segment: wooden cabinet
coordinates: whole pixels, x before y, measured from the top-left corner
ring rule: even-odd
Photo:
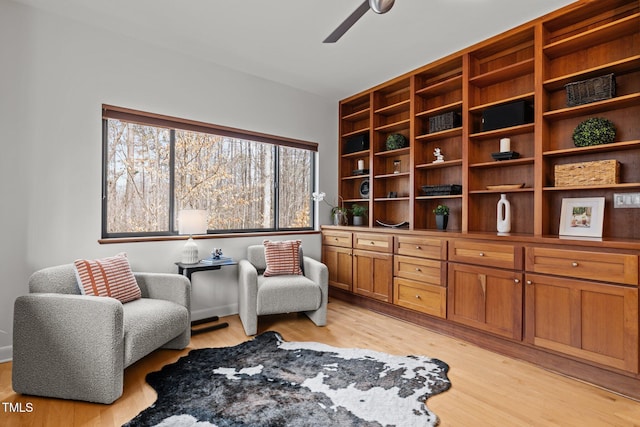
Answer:
[[[526,274],[526,341],[536,346],[599,364],[638,374],[638,288],[533,274]]]
[[[603,237],[615,239],[640,239],[640,227],[619,226],[635,222],[634,209],[613,209],[613,194],[640,190],[640,129],[636,123],[640,110],[640,4],[637,0],[583,0],[433,62],[340,102],[339,193],[348,208],[354,203],[366,203],[369,208],[369,227],[377,226],[376,219],[391,225],[407,221],[411,230],[435,230],[433,210],[440,203],[450,207],[449,230],[464,233],[496,233],[496,205],[502,192],[512,204],[511,233],[526,236],[558,236],[562,199],[604,195],[606,201]],[[574,163],[607,159],[617,160],[621,164],[620,183],[606,185],[555,187],[554,166]],[[613,73],[617,90],[613,98],[574,106],[567,105],[565,84]],[[574,147],[571,134],[578,124],[593,116],[608,118],[617,126],[614,143],[587,147]],[[484,117],[489,110],[515,101],[532,105],[533,115],[515,124],[495,129],[483,126]],[[344,148],[348,138],[365,135],[371,142],[369,149],[346,154]],[[451,184],[462,185],[462,194],[426,195],[422,186],[442,186]],[[512,151],[518,153],[517,158],[494,162],[492,154],[500,151],[499,140],[509,137]],[[387,151],[385,140],[393,132],[407,136],[409,147]],[[432,127],[432,118],[443,114],[460,114],[461,120],[444,129]],[[356,176],[356,162],[364,159],[367,172]],[[434,163],[434,148],[440,148],[445,158],[443,162]],[[370,196],[364,197],[359,192],[364,180],[370,188]]]
[[[638,255],[577,250],[530,247],[527,251],[527,271],[576,278],[632,285],[638,285]]]
[[[352,279],[353,263],[352,259],[353,255],[352,246],[352,233],[343,231],[331,230],[325,230],[322,234],[322,239],[323,243],[322,250],[322,261],[327,266],[329,277],[329,285],[338,288],[348,291],[352,291]]]
[[[447,319],[515,340],[522,340],[522,308],[523,300],[522,273],[488,268],[472,265],[452,264],[449,267]]]
[[[446,255],[447,241],[443,239],[422,237],[398,236],[395,239],[393,303],[397,305],[441,318],[446,318]]]
[[[638,301],[638,258],[637,254],[542,247],[528,247],[526,253],[526,282],[525,301],[526,325],[525,340],[533,345],[599,364],[632,372],[638,373],[639,324]]]
[[[353,250],[353,291],[357,294],[387,302],[392,302],[393,258],[392,254],[360,250]]]
[[[453,261],[510,269],[514,269],[521,270],[523,265],[522,256],[523,251],[522,247],[508,244],[497,243],[493,243],[485,241],[453,240],[450,244],[449,260]]]

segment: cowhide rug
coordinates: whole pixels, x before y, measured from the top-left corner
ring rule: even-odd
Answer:
[[[426,407],[426,398],[450,389],[450,382],[447,377],[448,365],[439,360],[420,356],[395,356],[370,350],[337,348],[314,342],[285,342],[277,332],[267,332],[235,347],[192,350],[187,356],[147,376],[147,381],[158,393],[157,401],[129,422],[126,426],[320,426],[436,426],[439,418]]]

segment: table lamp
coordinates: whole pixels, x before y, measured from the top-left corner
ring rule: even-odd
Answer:
[[[189,238],[183,248],[181,262],[187,264],[194,264],[199,261],[198,248],[192,237],[193,234],[205,234],[207,230],[207,210],[185,209],[178,212],[178,234],[188,234]]]

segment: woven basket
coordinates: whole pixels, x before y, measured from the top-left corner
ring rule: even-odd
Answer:
[[[450,129],[461,126],[461,117],[460,113],[454,112],[448,112],[435,116],[429,117],[429,132],[427,133],[432,133]]]
[[[567,99],[566,102],[568,107],[580,105],[611,98],[615,96],[615,79],[614,74],[609,74],[607,75],[572,83],[565,85]]]
[[[555,187],[561,187],[598,185],[619,184],[620,163],[615,160],[605,160],[599,161],[576,163],[555,166]]]

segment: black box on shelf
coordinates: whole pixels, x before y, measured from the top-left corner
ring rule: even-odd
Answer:
[[[429,117],[429,132],[427,133],[432,133],[450,129],[461,126],[461,114],[457,112],[448,112],[435,116]]]
[[[487,131],[525,124],[533,122],[534,116],[534,111],[532,103],[528,101],[522,100],[490,107],[484,110],[482,114],[482,131]]]
[[[423,191],[426,196],[449,195],[458,195],[462,194],[462,186],[455,184],[448,184],[444,185],[423,185],[422,188]]]
[[[348,154],[365,150],[369,149],[369,134],[362,134],[364,135],[359,135],[348,138],[346,142],[343,154]]]

